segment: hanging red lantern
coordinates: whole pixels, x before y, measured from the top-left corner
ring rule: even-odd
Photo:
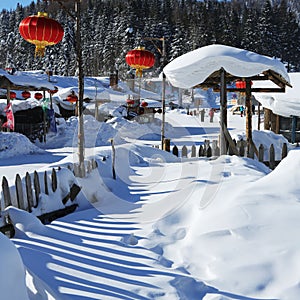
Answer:
[[[37,100],[41,100],[43,98],[43,94],[39,92],[37,92],[34,94],[34,98]]]
[[[153,53],[147,50],[146,51],[144,47],[139,47],[137,48],[132,50],[127,53],[125,58],[128,65],[133,68],[136,69],[136,76],[138,77],[142,77],[142,73],[143,69],[147,69],[152,67],[154,65],[155,61],[155,57]]]
[[[38,15],[29,16],[22,20],[19,26],[19,31],[22,37],[27,41],[35,45],[36,47],[35,52],[35,56],[44,56],[45,51],[45,47],[48,46],[54,45],[58,43],[62,40],[64,33],[62,26],[55,20],[48,17],[47,13],[39,12],[38,11]]]
[[[142,101],[141,106],[143,107],[147,107],[148,105],[149,104],[145,101]]]
[[[27,99],[31,97],[31,93],[28,91],[23,91],[22,93],[22,97],[25,99]]]
[[[136,102],[132,99],[127,99],[126,101],[127,105],[132,105]]]
[[[56,88],[53,90],[49,90],[48,92],[52,95],[58,92],[58,89]]]
[[[16,93],[12,91],[10,93],[10,99],[16,99]]]
[[[236,88],[242,89],[245,89],[246,87],[246,81],[244,80],[238,80],[235,82]],[[253,83],[254,82],[250,81],[251,87]]]
[[[78,97],[74,94],[71,94],[67,96],[66,100],[71,103],[76,103],[78,101]]]

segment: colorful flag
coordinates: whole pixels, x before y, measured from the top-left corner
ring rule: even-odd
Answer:
[[[7,128],[13,131],[14,129],[14,117],[12,109],[12,106],[10,102],[4,109],[5,114],[6,112],[7,121],[1,126]]]

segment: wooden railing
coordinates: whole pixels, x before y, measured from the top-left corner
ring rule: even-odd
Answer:
[[[10,187],[6,177],[2,176],[2,196],[0,199],[0,232],[1,232],[11,237],[14,235],[14,229],[9,220],[3,212],[7,207],[12,206],[27,211],[31,213],[35,208],[38,208],[42,193],[43,194],[50,196],[48,201],[51,201],[51,196],[60,188],[58,175],[63,169],[68,170],[74,174],[74,183],[71,184],[68,191],[60,191],[61,201],[63,208],[35,215],[44,223],[49,223],[53,220],[73,212],[76,208],[78,204],[72,203],[82,188],[76,184],[76,178],[78,168],[76,164],[73,164],[63,168],[59,167],[50,171],[44,171],[42,174],[35,171],[31,174],[27,172],[23,180],[20,175],[16,173],[15,180],[15,184]],[[88,173],[97,168],[97,164],[96,160],[86,161],[86,172]]]
[[[276,155],[274,146],[275,145],[271,144],[268,150],[268,158],[269,159],[265,160],[265,147],[261,144],[257,149],[253,143],[250,146],[248,150],[246,141],[241,140],[237,142],[233,141],[235,145],[234,152],[230,146],[228,149],[228,155],[237,155],[241,157],[248,157],[253,159],[255,158],[259,161],[263,163],[273,170],[279,164],[281,160],[287,156],[288,151],[286,143],[283,143],[281,150],[280,156],[280,160],[275,159]],[[171,140],[165,139],[164,146],[164,150],[173,153],[175,156],[183,158],[209,157],[220,156],[220,151],[217,140],[211,141],[205,139],[204,143],[198,146],[193,145],[188,148],[188,147],[184,145],[179,149],[175,144],[172,148],[170,141]]]

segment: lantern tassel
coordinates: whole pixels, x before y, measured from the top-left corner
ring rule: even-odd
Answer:
[[[136,71],[136,77],[142,77],[142,71],[144,71],[140,68],[137,68]]]
[[[35,57],[39,56],[40,57],[44,57],[45,55],[45,46],[36,46],[35,51]]]

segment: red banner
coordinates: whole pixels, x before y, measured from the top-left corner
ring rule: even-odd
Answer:
[[[10,102],[5,108],[4,110],[5,114],[6,112],[7,122],[6,122],[1,126],[7,128],[13,131],[14,129],[14,117],[12,109],[12,106]]]

